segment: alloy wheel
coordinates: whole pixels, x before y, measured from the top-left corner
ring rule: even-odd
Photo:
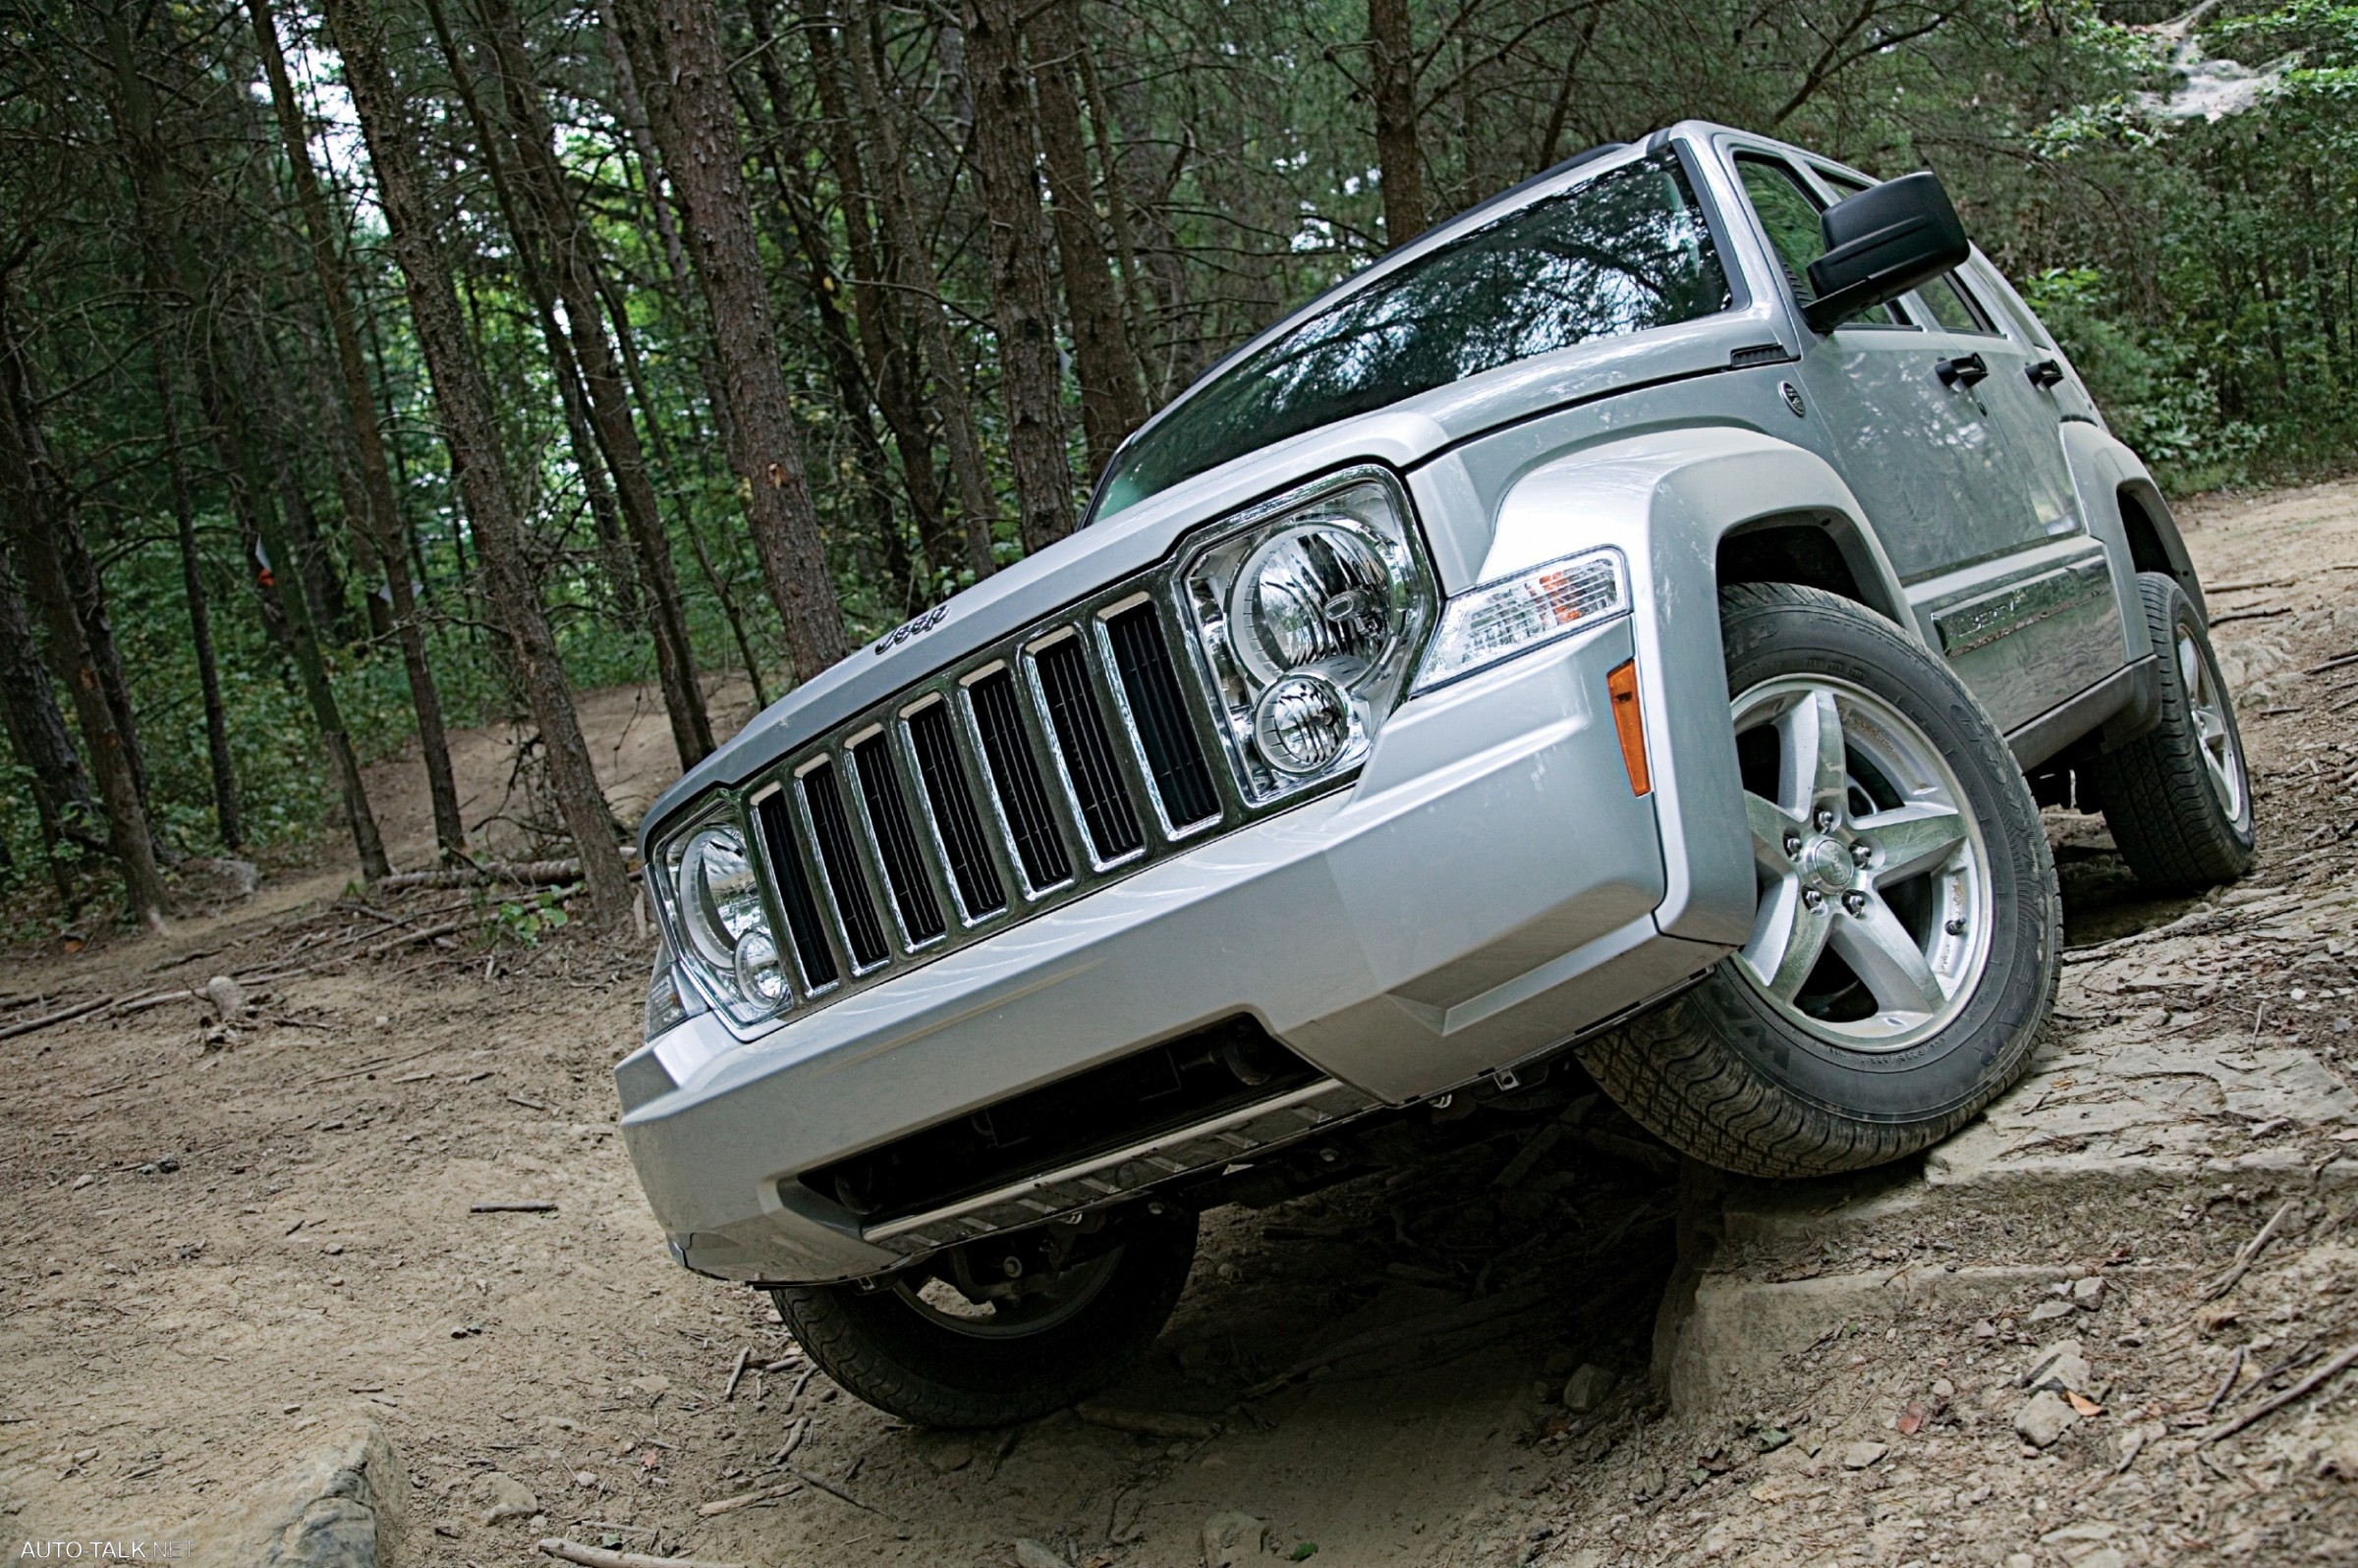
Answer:
[[[1763,682],[1734,700],[1733,712],[1759,893],[1753,934],[1737,956],[1736,970],[1789,1024],[1829,1044],[1857,1051],[1897,1052],[1936,1034],[1964,1009],[1989,963],[1993,894],[1985,837],[1956,775],[1932,740],[1891,702],[1856,685],[1826,677],[1801,676]]]
[[[2244,819],[2246,783],[2244,765],[2237,737],[2229,722],[2221,682],[2190,628],[2180,626],[2176,632],[2174,651],[2195,734],[2210,785],[2228,822],[2240,824]]]

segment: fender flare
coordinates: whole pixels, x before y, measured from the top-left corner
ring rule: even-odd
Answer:
[[[2080,513],[2089,532],[2105,544],[2112,563],[2116,595],[2125,607],[2139,603],[2136,576],[2141,570],[2162,570],[2175,579],[2207,621],[2208,610],[2197,573],[2172,513],[2143,460],[2126,444],[2094,422],[2074,420],[2063,423],[2061,439]],[[2142,616],[2123,614],[2126,656],[2132,663],[2153,650]],[[2137,536],[2132,536],[2131,505],[2134,509]]]
[[[1718,545],[1731,532],[1771,519],[1806,520],[1833,531],[1868,601],[1913,641],[1923,640],[1896,575],[1854,494],[1823,456],[1744,426],[1714,426],[1652,432],[1582,449],[1531,469],[1503,494],[1478,581],[1488,584],[1583,548],[1608,543],[1620,549],[1629,565],[1642,713],[1661,830],[1666,891],[1655,922],[1663,934],[1733,947],[1748,940],[1757,904],[1754,871],[1728,706],[1717,600]]]

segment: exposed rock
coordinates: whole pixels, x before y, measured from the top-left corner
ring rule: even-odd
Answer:
[[[2033,1446],[2044,1449],[2055,1442],[2079,1418],[2067,1402],[2052,1389],[2043,1388],[2023,1408],[2015,1420],[2015,1431]]]
[[[1020,1537],[1013,1543],[1013,1559],[1018,1568],[1071,1568],[1070,1563],[1062,1554],[1037,1540]]]
[[[1562,1396],[1563,1404],[1573,1414],[1584,1415],[1595,1411],[1610,1392],[1616,1381],[1614,1372],[1596,1365],[1584,1363],[1571,1373],[1563,1387]]]
[[[2071,1288],[2071,1298],[2075,1305],[2092,1311],[2102,1304],[2106,1288],[2105,1281],[2102,1275],[2092,1275],[2074,1282]]]
[[[244,1559],[264,1568],[391,1568],[409,1488],[399,1461],[384,1431],[373,1421],[360,1420],[315,1452],[248,1516],[258,1525],[259,1545]]]
[[[2053,1320],[2070,1316],[2074,1309],[2067,1300],[2051,1300],[2039,1304],[2029,1315],[2027,1320],[2033,1324]]]
[[[2067,1337],[2042,1349],[2019,1381],[2021,1387],[2037,1389],[2050,1389],[2062,1392],[2085,1391],[2094,1381],[2093,1369],[2085,1357],[2082,1341]]]
[[[1265,1547],[1266,1524],[1258,1518],[1238,1511],[1215,1514],[1206,1522],[1202,1534],[1204,1568],[1243,1568],[1261,1555]]]
[[[1887,1444],[1870,1440],[1859,1440],[1846,1445],[1840,1454],[1840,1462],[1846,1470],[1864,1470],[1879,1462],[1889,1453]]]
[[[479,1516],[486,1525],[496,1525],[518,1519],[528,1519],[538,1512],[539,1504],[533,1492],[515,1478],[500,1472],[492,1472],[483,1478],[480,1488],[484,1504]]]
[[[204,995],[220,1020],[225,1023],[232,1022],[242,1017],[249,1000],[247,993],[234,980],[226,976],[214,976],[204,985]]]

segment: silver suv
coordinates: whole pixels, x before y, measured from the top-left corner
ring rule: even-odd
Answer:
[[[663,939],[639,1048],[617,1068],[627,1147],[681,1263],[770,1289],[810,1355],[856,1395],[927,1425],[1003,1424],[1062,1406],[1122,1374],[1154,1338],[1185,1282],[1204,1208],[1277,1201],[1557,1108],[1585,1073],[1652,1133],[1712,1165],[1771,1176],[1836,1172],[1909,1155],[1955,1129],[2020,1074],[2057,984],[2060,922],[2041,804],[2104,811],[2127,863],[2155,888],[2189,890],[2244,871],[2254,831],[2240,745],[2187,552],[2146,466],[2109,432],[2062,351],[1966,235],[1934,175],[1878,183],[1789,145],[1693,122],[1582,155],[1409,244],[1246,345],[1138,432],[1111,463],[1083,529],[806,683],[662,797],[642,831]]]

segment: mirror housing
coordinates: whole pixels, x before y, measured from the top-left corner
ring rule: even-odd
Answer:
[[[1926,170],[1873,187],[1826,208],[1821,219],[1825,253],[1810,264],[1807,276],[1816,297],[1804,309],[1811,329],[1824,334],[1847,319],[1891,301],[1966,261],[1971,250],[1960,220],[1937,176]]]

